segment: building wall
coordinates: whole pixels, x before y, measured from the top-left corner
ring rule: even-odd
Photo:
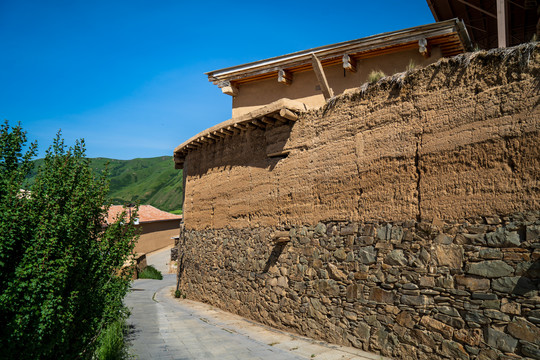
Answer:
[[[539,50],[530,55],[528,65],[524,65],[518,49],[512,54],[503,55],[479,53],[469,59],[465,56],[447,59],[410,74],[400,81],[391,79],[355,93],[342,96],[324,108],[303,113],[294,126],[250,130],[189,152],[186,158],[185,169],[187,175],[185,191],[184,219],[187,229],[292,225],[313,225],[326,220],[370,221],[374,219],[401,221],[412,219],[459,219],[486,214],[509,214],[517,211],[534,210],[539,208],[540,151],[538,143],[540,109],[538,87]],[[291,153],[286,157],[267,157],[275,148],[276,143]]]
[[[293,227],[288,232],[289,242],[282,245],[272,243],[274,233],[283,232],[284,228],[265,227],[195,231],[184,231],[183,236],[184,270],[181,274],[181,290],[189,298],[199,300],[269,325],[311,337],[403,359],[503,359],[505,353],[538,358],[540,341],[540,301],[538,295],[540,280],[540,211],[505,217],[473,217],[462,223],[452,221],[420,222],[412,221],[388,223],[325,222],[310,226]]]
[[[173,236],[179,236],[179,229],[180,219],[172,219],[174,220],[169,220],[145,223],[140,224],[138,227],[142,228],[140,237],[135,247],[135,252],[139,254],[144,254],[161,249],[174,244]]]
[[[232,116],[235,117],[247,113],[281,98],[287,98],[301,101],[310,108],[318,108],[326,103],[320,89],[316,88],[318,84],[315,73],[311,70],[306,72],[294,73],[293,82],[289,85],[278,83],[276,78],[237,85],[239,89],[238,95],[233,98],[233,105]],[[436,47],[432,49],[430,58],[426,59],[415,49],[359,60],[357,64],[357,72],[344,71],[342,64],[324,67],[325,73],[330,86],[336,95],[343,93],[345,90],[359,87],[367,81],[369,73],[373,70],[382,70],[386,75],[406,71],[411,61],[419,68],[435,62],[441,58],[440,48]]]
[[[539,295],[540,221],[540,45],[518,47],[446,59],[401,78],[392,78],[352,94],[343,95],[323,108],[302,114],[294,126],[251,130],[189,152],[185,162],[186,188],[184,223],[178,250],[184,260],[180,271],[182,291],[188,296],[265,323],[306,335],[399,358],[442,359],[495,359],[516,356],[540,358],[540,299]],[[277,147],[290,151],[288,156],[268,157]]]

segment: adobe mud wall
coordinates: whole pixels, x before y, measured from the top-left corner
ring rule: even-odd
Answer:
[[[540,302],[539,291],[540,226],[540,45],[469,54],[441,61],[422,70],[395,76],[333,100],[325,108],[301,114],[294,126],[250,130],[189,152],[184,165],[185,187],[184,227],[179,242],[181,290],[190,298],[204,301],[253,319],[313,337],[401,358],[440,359],[508,359],[517,355],[540,359]],[[271,157],[267,155],[289,149],[289,156]]]
[[[134,252],[140,254],[146,254],[163,248],[174,244],[173,236],[178,236],[180,219],[169,220],[152,222],[141,223],[138,227],[142,227],[140,237],[135,247]]]
[[[191,229],[316,224],[320,221],[333,220],[369,221],[376,219],[399,221],[414,219],[458,219],[487,214],[506,214],[539,208],[540,149],[538,145],[540,109],[539,105],[540,49],[529,45],[498,52],[480,52],[442,60],[421,70],[390,77],[366,88],[334,99],[324,109],[303,113],[294,125],[250,130],[191,151],[186,158],[185,227]],[[290,150],[287,157],[268,157],[275,150]]]

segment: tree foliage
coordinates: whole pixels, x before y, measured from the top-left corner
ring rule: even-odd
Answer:
[[[93,173],[85,156],[84,141],[79,141],[69,149],[58,135],[46,153],[45,160],[28,192],[20,192],[31,167],[31,158],[36,155],[36,144],[26,145],[26,135],[19,125],[11,128],[7,122],[0,128],[0,358],[37,359],[64,359],[91,358],[95,348],[96,340],[103,329],[121,316],[124,308],[122,301],[129,287],[131,272],[121,270],[133,250],[136,233],[132,218],[127,221],[123,213],[115,223],[104,226],[108,209],[107,202],[108,184],[105,173],[98,175]]]

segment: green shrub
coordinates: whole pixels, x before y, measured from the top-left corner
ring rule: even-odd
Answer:
[[[380,80],[382,78],[386,76],[384,72],[380,70],[374,70],[370,72],[368,76],[368,82],[371,84],[373,84]]]
[[[97,337],[121,316],[124,308],[123,299],[129,288],[132,274],[122,268],[134,249],[137,231],[132,222],[137,215],[134,211],[130,220],[123,216],[104,228],[108,207],[108,184],[106,171],[97,175],[90,169],[90,162],[85,156],[84,140],[68,148],[58,134],[46,155],[28,192],[20,192],[32,167],[31,158],[37,155],[36,144],[26,145],[26,134],[19,125],[12,128],[7,121],[0,127],[0,325],[0,357],[11,354],[20,359],[90,359],[95,352]]]
[[[161,272],[151,265],[150,265],[146,267],[139,273],[139,278],[142,279],[151,279],[162,280],[163,278]]]

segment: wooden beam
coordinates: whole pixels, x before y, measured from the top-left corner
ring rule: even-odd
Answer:
[[[262,129],[265,129],[266,128],[265,124],[261,122],[257,119],[253,119],[250,123]]]
[[[292,83],[293,77],[292,73],[283,69],[280,69],[278,72],[278,82],[286,85],[290,85]]]
[[[227,129],[231,128],[230,126],[226,129],[220,129],[220,133],[224,134],[226,136],[230,136],[235,134],[235,132]]]
[[[280,116],[284,118],[292,121],[296,121],[298,119],[298,115],[288,109],[284,108],[282,108],[279,113]]]
[[[266,116],[264,116],[260,118],[261,121],[266,124],[273,125],[275,122],[276,121]]]
[[[221,89],[224,94],[232,96],[237,96],[238,94],[238,88],[234,86],[226,86]]]
[[[356,60],[353,58],[348,54],[344,54],[342,59],[343,63],[343,68],[351,72],[355,72],[357,71],[357,67]]]
[[[283,150],[278,152],[267,154],[267,157],[279,157],[288,156],[288,155],[290,152],[290,150]]]
[[[241,132],[247,130],[248,126],[247,128],[244,124],[234,124],[233,127]]]
[[[219,131],[215,131],[211,134],[214,136],[218,138],[224,138],[227,136]]]
[[[222,93],[232,96],[237,96],[238,92],[238,88],[235,86],[229,81],[223,81],[217,84],[220,89],[221,87]]]
[[[469,1],[461,0],[456,0],[470,7],[487,15],[496,19],[497,19],[497,16],[494,14],[470,3]]]
[[[270,116],[277,121],[281,123],[286,124],[290,121],[289,120],[279,115],[279,113],[274,113],[269,115]]]
[[[504,48],[508,46],[507,41],[508,37],[507,35],[508,31],[507,16],[507,5],[505,0],[496,0],[497,10],[497,22],[498,44],[498,48]]]
[[[431,56],[431,51],[430,46],[426,38],[423,38],[418,41],[419,48],[419,52],[423,55],[422,56],[427,59],[428,58]]]
[[[240,133],[241,131],[242,130],[238,128],[233,126],[229,126],[225,129],[230,132],[234,135]]]
[[[324,96],[326,100],[330,99],[334,96],[333,91],[329,86],[322,65],[320,61],[314,53],[311,53],[312,61],[313,68]]]

